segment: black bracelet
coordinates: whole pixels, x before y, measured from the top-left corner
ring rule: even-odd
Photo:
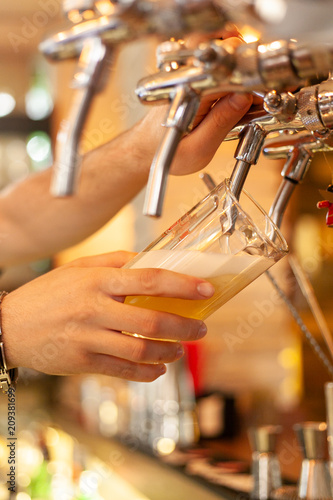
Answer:
[[[5,356],[4,345],[2,341],[2,323],[1,308],[4,297],[9,294],[3,290],[0,294],[0,388],[4,393],[8,393],[9,388],[15,385],[18,376],[18,372],[17,368],[8,370]]]

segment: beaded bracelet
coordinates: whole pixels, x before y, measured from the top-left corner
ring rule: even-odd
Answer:
[[[4,297],[9,294],[3,290],[0,294],[0,388],[4,393],[8,393],[9,387],[14,386],[17,380],[18,373],[17,369],[9,369],[8,371],[5,355],[4,349],[4,345],[2,341],[2,324],[1,307]]]

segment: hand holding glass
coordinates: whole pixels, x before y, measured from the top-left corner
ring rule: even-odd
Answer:
[[[162,268],[206,279],[215,286],[215,293],[212,298],[204,300],[191,300],[145,296],[129,296],[124,302],[140,307],[173,313],[187,317],[204,320],[285,255],[288,251],[287,244],[279,230],[260,206],[244,190],[241,196],[241,205],[231,192],[229,180],[225,180],[200,202],[125,266],[127,268]]]

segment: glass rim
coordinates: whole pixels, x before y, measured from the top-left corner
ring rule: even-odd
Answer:
[[[242,191],[245,195],[254,205],[269,222],[273,228],[275,233],[278,237],[281,243],[279,247],[276,242],[269,238],[267,234],[262,231],[253,220],[253,218],[248,213],[242,206],[240,201],[236,197],[230,188],[231,182],[229,178],[225,178],[223,182],[216,188],[220,188],[222,184],[224,184],[227,192],[231,197],[233,201],[246,216],[250,220],[253,225],[258,231],[263,240],[264,240],[271,245],[273,245],[279,252],[287,254],[289,250],[289,246],[280,229],[264,209],[244,187]]]

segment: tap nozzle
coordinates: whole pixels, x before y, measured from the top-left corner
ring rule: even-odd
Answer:
[[[51,188],[52,194],[59,197],[72,195],[75,190],[77,181],[81,157],[78,151],[80,137],[87,115],[91,101],[100,83],[102,70],[105,64],[108,52],[105,46],[98,37],[86,41],[85,45],[80,57],[77,70],[74,76],[73,83],[75,90],[75,98],[68,118],[62,121],[58,134],[57,139],[56,157],[54,165],[54,170]]]
[[[199,96],[188,86],[180,86],[175,89],[175,94],[170,106],[165,124],[166,130],[155,156],[151,168],[148,183],[143,213],[155,217],[161,216],[168,173],[173,159],[180,141],[184,134],[189,128],[196,114],[200,101]]]
[[[266,156],[275,159],[286,159],[281,173],[283,180],[270,210],[269,214],[274,223],[279,227],[281,226],[284,213],[292,195],[297,185],[302,182],[311,164],[313,157],[316,152],[328,151],[332,150],[330,143],[330,133],[323,136],[316,135],[311,132],[305,130],[293,133],[283,132],[279,133],[277,136],[267,139],[263,151]]]
[[[260,154],[263,147],[264,141],[267,134],[263,127],[257,123],[253,122],[244,127],[240,134],[240,139],[238,143],[234,157],[237,161],[230,177],[231,189],[236,198],[239,199],[241,192],[251,166],[257,163]]]

